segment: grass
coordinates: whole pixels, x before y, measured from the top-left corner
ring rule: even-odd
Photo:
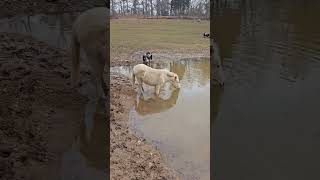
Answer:
[[[127,57],[131,54],[137,51],[156,50],[179,51],[186,52],[209,49],[209,40],[206,38],[202,38],[203,32],[209,32],[209,21],[204,21],[198,22],[193,20],[163,19],[139,19],[132,18],[128,19],[111,19],[111,58],[118,57]]]

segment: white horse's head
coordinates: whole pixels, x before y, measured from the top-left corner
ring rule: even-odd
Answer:
[[[175,73],[168,71],[167,75],[169,78],[170,83],[176,88],[179,88],[177,89],[181,88],[180,81],[178,75]]]

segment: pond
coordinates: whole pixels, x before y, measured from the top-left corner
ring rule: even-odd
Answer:
[[[240,179],[253,180],[288,179],[292,180],[299,179],[319,179],[318,164],[320,157],[320,123],[319,118],[320,96],[319,92],[320,88],[319,78],[320,74],[320,24],[315,22],[315,18],[320,16],[320,1],[288,1],[284,0],[276,1],[263,0],[259,1],[248,0],[242,1],[236,0],[218,1],[214,8],[215,14],[213,18],[213,31],[215,35],[216,41],[220,48],[220,53],[226,76],[225,86],[222,90],[218,87],[213,88],[214,112],[213,140],[214,144],[213,169],[214,179]]]
[[[54,47],[59,48],[67,49],[69,46],[71,38],[72,26],[75,20],[79,13],[65,13],[63,14],[49,14],[51,15],[43,14],[39,14],[31,16],[23,15],[0,19],[0,32],[7,32],[18,33],[22,34],[29,35],[38,40],[45,42]]]
[[[142,96],[137,95],[135,106],[131,110],[129,117],[130,126],[131,130],[141,137],[145,138],[156,146],[168,158],[171,165],[180,175],[182,179],[198,179],[205,180],[210,179],[210,63],[209,59],[204,58],[196,60],[187,59],[171,62],[154,63],[151,67],[158,68],[165,68],[178,74],[181,82],[181,89],[170,88],[169,82],[158,98],[154,94],[154,88],[144,84],[145,91]],[[128,66],[111,67],[111,72],[117,72],[131,78],[132,67]]]

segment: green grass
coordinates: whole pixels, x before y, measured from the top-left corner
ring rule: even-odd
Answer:
[[[111,22],[111,57],[119,57],[128,56],[132,53],[142,50],[162,50],[185,51],[183,52],[209,49],[209,40],[206,38],[202,38],[203,32],[209,32],[209,21],[203,21],[199,22],[191,20],[163,19],[113,19]]]

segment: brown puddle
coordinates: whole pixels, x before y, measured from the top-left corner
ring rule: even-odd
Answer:
[[[129,116],[130,129],[140,136],[145,138],[150,142],[157,146],[168,158],[170,163],[174,169],[178,171],[182,179],[196,179],[207,180],[210,176],[209,167],[210,169],[210,63],[209,59],[194,60],[190,59],[185,59],[179,61],[153,64],[153,67],[160,68],[166,68],[178,74],[181,81],[181,89],[174,89],[169,86],[165,86],[164,90],[160,93],[160,97],[156,98],[153,93],[153,87],[144,86],[145,90],[143,97],[137,97],[136,105],[132,109]],[[131,78],[131,66],[119,66],[111,68],[111,72],[117,72]]]

